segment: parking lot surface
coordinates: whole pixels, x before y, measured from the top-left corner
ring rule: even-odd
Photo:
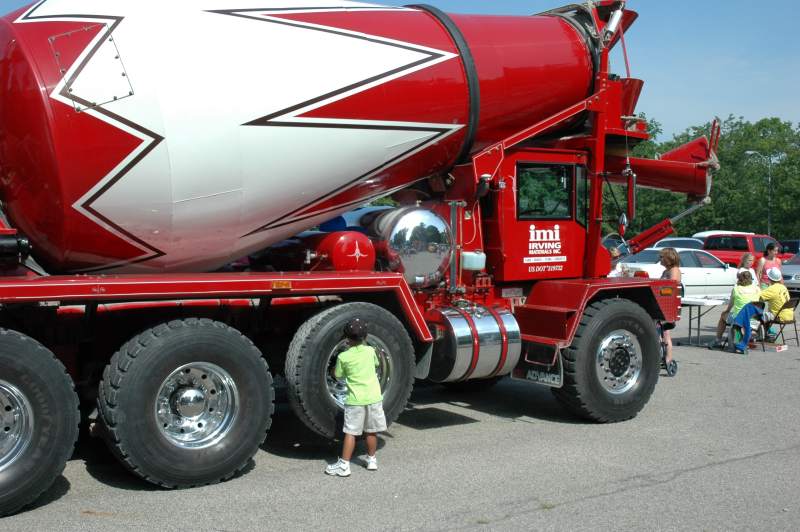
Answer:
[[[100,442],[84,438],[63,475],[33,508],[0,521],[0,530],[461,530],[622,530],[798,530],[800,519],[800,349],[793,344],[783,353],[754,351],[746,356],[694,347],[676,347],[675,356],[681,365],[676,378],[662,377],[651,400],[638,418],[608,426],[582,422],[564,411],[545,388],[507,379],[489,391],[473,394],[455,393],[438,386],[417,386],[408,410],[381,440],[378,473],[369,473],[355,462],[351,478],[331,478],[322,474],[326,461],[334,461],[340,448],[307,432],[286,406],[279,406],[267,441],[246,473],[219,485],[180,491],[160,490],[131,476],[118,465]],[[709,340],[716,312],[704,319],[704,339]],[[685,319],[674,335],[686,337]]]

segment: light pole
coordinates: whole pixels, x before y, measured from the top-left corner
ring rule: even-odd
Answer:
[[[749,150],[744,153],[749,156],[756,156],[766,161],[768,170],[768,229],[767,234],[771,237],[772,211],[772,177],[771,173],[772,169],[773,156],[766,156],[755,150]]]

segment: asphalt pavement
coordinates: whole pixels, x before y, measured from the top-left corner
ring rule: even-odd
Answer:
[[[753,351],[746,356],[694,347],[676,347],[675,356],[681,365],[676,378],[662,377],[650,402],[635,420],[601,426],[575,419],[562,409],[546,388],[507,379],[489,391],[474,394],[452,393],[439,386],[418,386],[408,409],[381,439],[378,473],[368,472],[355,462],[351,478],[331,478],[322,473],[327,461],[334,461],[339,446],[308,433],[285,405],[278,408],[268,440],[246,473],[219,485],[169,492],[139,481],[122,469],[99,442],[85,438],[62,476],[34,507],[0,521],[0,530],[514,530],[799,530],[800,518],[800,348],[793,345],[784,353]],[[704,339],[709,340],[717,311],[704,318]],[[685,320],[674,333],[677,339],[687,336]]]

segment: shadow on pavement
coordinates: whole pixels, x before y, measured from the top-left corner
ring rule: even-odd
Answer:
[[[549,390],[544,387],[521,381],[506,378],[490,389],[479,391],[456,391],[440,385],[425,383],[417,383],[409,404],[409,409],[400,416],[398,423],[415,428],[416,418],[422,416],[435,419],[437,415],[436,410],[443,411],[432,405],[442,404],[464,408],[463,414],[446,411],[451,417],[442,416],[443,426],[472,423],[477,421],[469,416],[469,411],[475,411],[485,414],[510,419],[526,417],[557,423],[576,424],[586,423],[585,421],[572,415],[558,403]],[[435,407],[433,414],[424,412]],[[438,428],[434,425],[423,428]],[[460,418],[461,423],[453,422]]]
[[[38,509],[58,500],[69,492],[71,486],[69,481],[62,475],[60,475],[47,490],[40,495],[36,500],[13,515],[20,515],[30,511]]]
[[[408,407],[398,418],[397,423],[418,430],[437,429],[452,426],[463,425],[480,422],[479,420],[463,415],[446,410],[430,406],[419,408],[417,404],[409,403]]]
[[[555,423],[578,424],[586,423],[563,409],[546,388],[506,378],[489,390],[469,392],[459,392],[435,384],[420,382],[416,384],[407,408],[395,423],[417,430],[432,430],[481,422],[469,414],[470,411],[511,419],[526,417]],[[341,441],[324,438],[307,428],[294,414],[287,403],[277,403],[270,432],[261,447],[267,453],[287,458],[317,461],[337,456],[341,449]],[[99,482],[116,488],[135,491],[154,491],[164,489],[141,479],[126,470],[109,451],[102,439],[89,436],[88,431],[82,429],[76,452],[72,459],[84,461],[87,472]],[[65,494],[70,484],[61,476],[54,486],[39,500],[49,502]],[[393,438],[391,430],[379,435],[378,448],[385,446],[385,440]],[[252,459],[235,478],[248,473],[255,465]],[[366,446],[360,438],[356,448],[356,455],[363,454]],[[455,412],[442,406],[461,408],[462,412]]]
[[[276,404],[275,414],[273,416],[273,422],[266,440],[261,447],[265,452],[287,458],[313,460],[329,459],[337,456],[341,449],[341,440],[330,440],[317,434],[306,427],[294,414],[288,404]],[[391,438],[391,431],[380,435],[378,439],[378,449],[385,445],[384,438]],[[365,452],[363,440],[358,439],[355,455]]]
[[[71,460],[83,460],[87,473],[100,482],[108,486],[120,489],[135,491],[156,491],[168,489],[143,480],[127,470],[116,458],[101,439],[90,436],[86,430],[82,430],[79,439],[76,452]],[[251,459],[232,479],[239,478],[254,469],[256,463]]]
[[[681,347],[685,347],[706,348],[715,341],[716,337],[715,331],[711,331],[707,333],[701,332],[699,339],[699,346],[697,337],[694,333],[690,339],[688,336],[673,336],[673,345]]]
[[[103,484],[116,488],[138,491],[152,491],[163,489],[147,482],[137,477],[128,471],[124,467],[112,454],[101,439],[92,437],[85,431],[81,431],[76,452],[73,458],[84,462],[87,473]]]

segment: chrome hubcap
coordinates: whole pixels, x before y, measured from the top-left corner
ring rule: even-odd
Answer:
[[[184,388],[173,394],[172,400],[174,411],[178,413],[181,417],[189,418],[198,416],[205,411],[205,406],[206,400],[205,395],[202,390],[191,388]]]
[[[223,439],[230,430],[238,414],[240,404],[238,390],[235,383],[227,371],[214,364],[203,362],[197,362],[184,365],[172,372],[163,382],[159,390],[155,407],[155,414],[160,430],[170,443],[185,448],[203,448],[213,445]]]
[[[0,379],[0,472],[12,465],[25,451],[31,442],[34,426],[33,409],[25,396],[18,388],[7,382]]]
[[[635,335],[627,330],[615,330],[609,334],[601,341],[596,354],[597,376],[604,389],[613,394],[621,394],[627,392],[637,384],[641,375],[642,363],[641,347]]]
[[[336,380],[332,375],[339,354],[345,351],[348,347],[348,343],[345,339],[335,345],[328,357],[326,380],[329,393],[332,399],[340,408],[344,408],[347,392],[347,387],[344,380],[340,381]],[[383,341],[372,335],[368,335],[365,343],[375,349],[377,354],[379,364],[376,371],[382,392],[385,394],[391,385],[393,365],[391,354]]]

